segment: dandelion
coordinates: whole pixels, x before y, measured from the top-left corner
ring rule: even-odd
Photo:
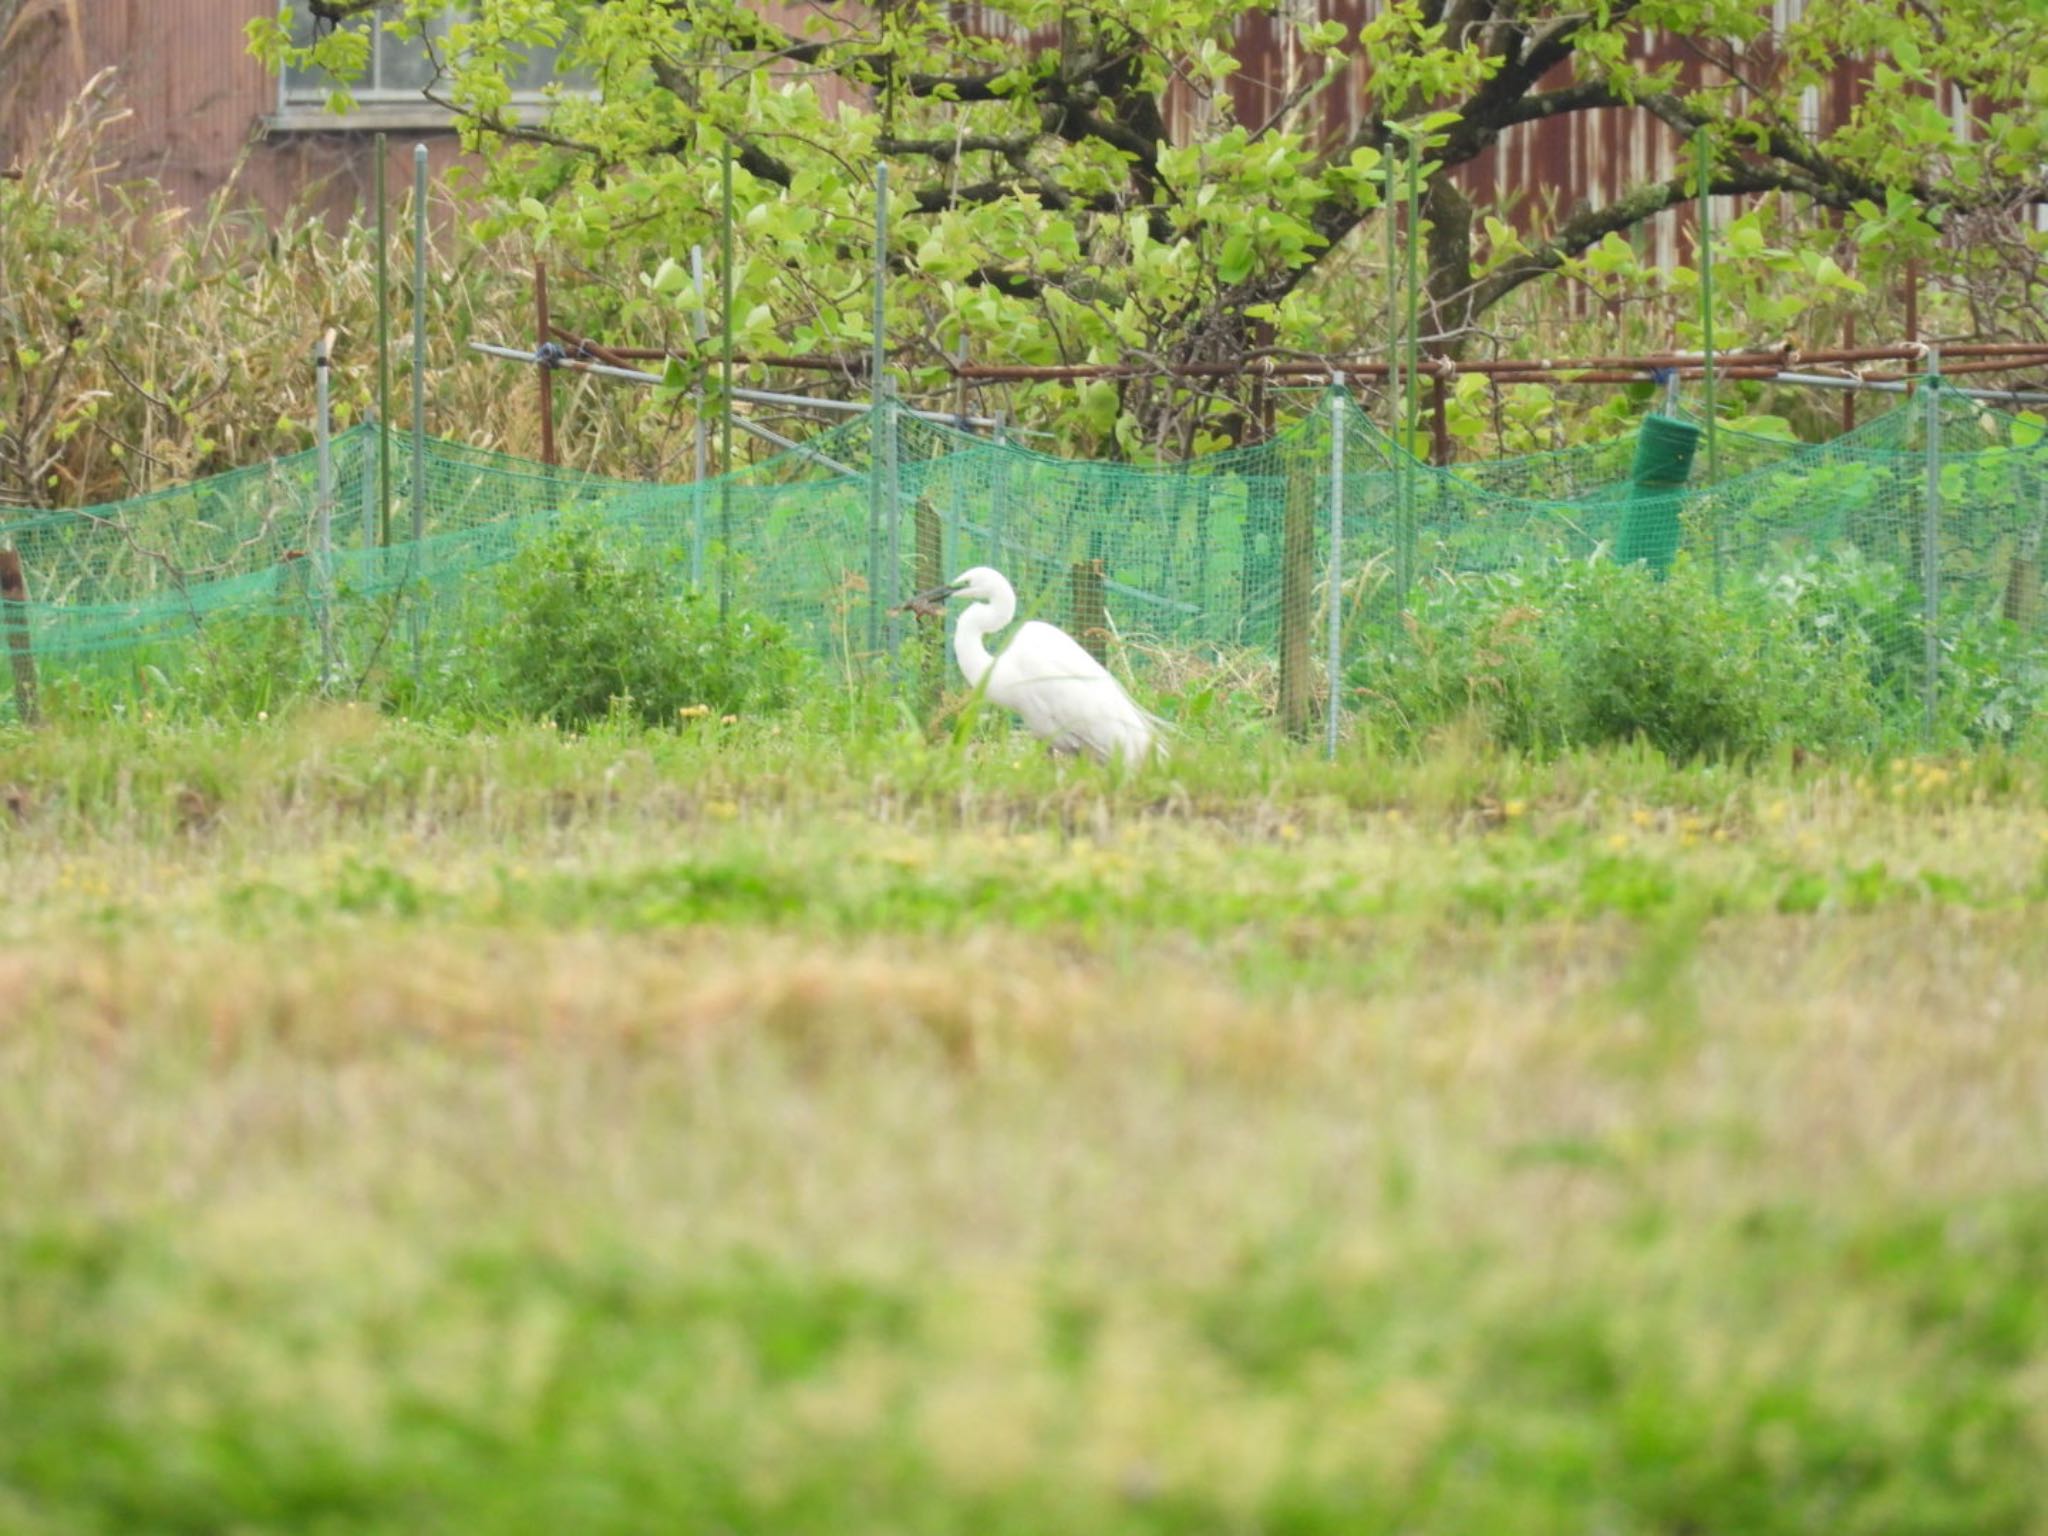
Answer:
[[[267,721],[268,717],[267,711],[259,710],[257,717],[256,717],[259,722]]]
[[[1299,840],[1301,836],[1299,828],[1292,822],[1281,823],[1278,829],[1278,836],[1282,841],[1295,842]]]
[[[696,719],[710,715],[710,707],[701,703],[682,707],[677,711],[681,719]]]
[[[727,714],[721,717],[721,724],[728,725],[733,725],[738,723],[738,716],[735,714]]]
[[[1502,808],[1504,817],[1511,820],[1519,818],[1525,814],[1527,809],[1526,802],[1520,799],[1509,799]]]

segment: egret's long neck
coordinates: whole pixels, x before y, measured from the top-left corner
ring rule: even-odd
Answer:
[[[1014,616],[1015,594],[1004,592],[991,600],[974,603],[964,610],[956,626],[953,649],[969,687],[979,687],[994,661],[987,645],[987,638],[1008,625]]]

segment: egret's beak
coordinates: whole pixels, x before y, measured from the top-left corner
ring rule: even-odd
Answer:
[[[935,605],[943,603],[962,589],[963,583],[952,582],[940,585],[914,595],[909,601],[910,604],[920,604]]]

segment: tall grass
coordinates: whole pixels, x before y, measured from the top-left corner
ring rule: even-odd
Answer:
[[[314,346],[327,327],[336,327],[335,412],[339,427],[370,418],[376,401],[376,244],[369,210],[336,226],[306,206],[273,217],[248,204],[233,181],[201,208],[182,208],[152,183],[118,183],[109,172],[108,141],[126,117],[114,77],[104,75],[28,147],[20,180],[0,180],[0,439],[0,505],[71,506],[119,499],[310,447],[315,427]],[[539,456],[531,375],[469,353],[471,338],[527,344],[531,327],[531,252],[512,240],[485,246],[467,232],[472,213],[437,188],[427,302],[429,429],[481,447]],[[561,383],[564,459],[646,479],[674,478],[690,444],[687,421],[626,390],[585,380]],[[401,188],[392,205],[393,417],[410,421],[411,191]]]

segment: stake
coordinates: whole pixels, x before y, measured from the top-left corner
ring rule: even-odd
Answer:
[[[26,608],[28,597],[24,570],[19,552],[12,547],[0,548],[0,609],[5,609],[5,624],[18,717],[24,725],[36,725],[39,719],[37,678]]]
[[[414,231],[414,273],[412,441],[413,467],[411,538],[416,547],[425,537],[426,472],[425,383],[426,363],[426,300],[428,249],[427,214],[428,176],[428,149],[423,143],[415,146]]]
[[[1856,423],[1856,392],[1845,390],[1842,411],[1842,431],[1845,435],[1854,430]],[[1853,311],[1844,318],[1844,349],[1853,349],[1855,344],[1855,317]]]
[[[1393,167],[1389,159],[1384,177],[1385,259],[1388,331],[1397,345],[1389,347],[1390,355],[1386,372],[1386,383],[1389,420],[1389,435],[1398,443],[1403,439],[1399,419],[1400,395],[1397,389],[1398,362],[1394,354],[1398,352],[1398,336],[1393,335],[1400,312],[1400,293],[1398,273],[1397,232],[1398,213],[1394,196]]]
[[[880,652],[883,640],[884,608],[888,605],[882,563],[883,486],[882,481],[883,440],[888,422],[883,376],[886,347],[887,196],[887,169],[885,161],[876,166],[875,261],[875,283],[870,371],[871,405],[870,481],[870,515],[868,561],[869,616],[868,647],[871,654]]]
[[[1004,518],[1009,465],[1006,419],[1004,411],[997,411],[992,432],[992,442],[997,452],[990,489],[988,563],[1000,567],[1003,559]]]
[[[706,288],[702,246],[692,246],[691,257],[693,283],[699,305],[692,324],[700,360],[697,386],[694,393],[695,420],[693,436],[694,477],[692,502],[691,583],[693,590],[701,590],[703,576],[704,512],[704,484],[708,470],[709,424],[706,418],[701,357],[708,330],[706,311]]]
[[[333,562],[332,517],[334,493],[331,410],[331,355],[336,333],[331,327],[317,344],[315,357],[317,412],[317,486],[315,546],[318,627],[320,631],[322,656],[321,686],[324,691],[334,671],[334,651],[332,617],[332,566]]]
[[[1334,373],[1330,398],[1331,446],[1331,486],[1329,524],[1330,549],[1328,587],[1328,702],[1326,712],[1326,756],[1334,760],[1337,751],[1341,706],[1341,646],[1343,509],[1345,484],[1345,390],[1343,373]]]
[[[733,296],[734,290],[732,156],[729,137],[721,146],[721,176],[722,394],[720,473],[720,520],[721,542],[719,609],[722,623],[728,615],[730,603],[730,505],[732,476],[733,382]]]
[[[1711,182],[1712,152],[1708,129],[1703,127],[1695,134],[1696,176],[1699,201],[1699,243],[1701,258],[1701,311],[1707,481],[1712,502],[1712,535],[1716,597],[1721,595],[1723,576],[1722,520],[1718,492],[1718,429],[1714,356],[1714,311],[1712,281],[1712,237]]]
[[[871,389],[879,389],[886,361],[886,288],[888,249],[888,174],[886,161],[877,163],[875,179],[876,201],[875,276],[870,371]]]
[[[375,187],[377,244],[378,338],[378,518],[376,544],[389,546],[391,534],[390,343],[390,318],[388,265],[389,243],[387,187],[387,143],[385,134],[376,135]]]
[[[882,381],[881,423],[882,427],[881,461],[882,469],[881,485],[886,526],[886,581],[895,582],[901,579],[901,529],[897,431],[896,380],[885,377]],[[887,618],[887,641],[892,660],[896,658],[900,648],[902,625],[900,618]]]
[[[413,309],[411,538],[407,553],[406,582],[408,589],[419,570],[425,531],[427,460],[425,418],[428,149],[422,142],[415,145],[414,158]],[[424,663],[424,620],[416,601],[408,604],[407,625],[412,640],[414,676],[417,680]]]
[[[544,359],[538,366],[539,398],[542,456],[544,464],[551,468],[557,467],[554,425],[553,370]],[[549,345],[551,331],[546,267],[544,261],[536,260],[534,272],[537,326],[536,354]]]
[[[1419,248],[1420,224],[1419,184],[1420,146],[1412,135],[1408,137],[1408,163],[1403,382],[1404,397],[1400,468],[1400,588],[1404,599],[1413,575],[1416,510],[1414,482],[1415,458],[1413,434],[1418,417]]]
[[[1413,434],[1419,418],[1419,307],[1421,279],[1419,262],[1421,231],[1419,190],[1421,146],[1412,135],[1408,140],[1409,153],[1407,199],[1406,295],[1404,380],[1405,400],[1403,445],[1408,451],[1403,466],[1411,466],[1416,457],[1413,448]],[[1412,473],[1410,497],[1412,504]]]
[[[1941,406],[1940,355],[1938,349],[1929,349],[1925,395],[1926,413],[1926,488],[1923,529],[1923,605],[1925,688],[1925,743],[1932,748],[1936,732],[1939,684],[1939,610],[1940,588],[1939,540],[1941,505]]]
[[[1103,565],[1100,557],[1073,561],[1070,567],[1070,590],[1071,618],[1077,638],[1084,650],[1099,663],[1106,665],[1108,660],[1107,640],[1109,633],[1106,608]]]
[[[942,563],[957,560],[963,547],[963,490],[960,476],[956,470],[950,477]],[[968,416],[966,407],[967,383],[956,376],[954,429],[964,435],[968,432]],[[957,341],[955,359],[956,367],[965,363],[968,352],[968,338],[964,323]]]
[[[378,476],[366,450],[361,459],[361,471],[358,477],[360,492],[362,547],[367,552],[377,548],[378,518]]]

